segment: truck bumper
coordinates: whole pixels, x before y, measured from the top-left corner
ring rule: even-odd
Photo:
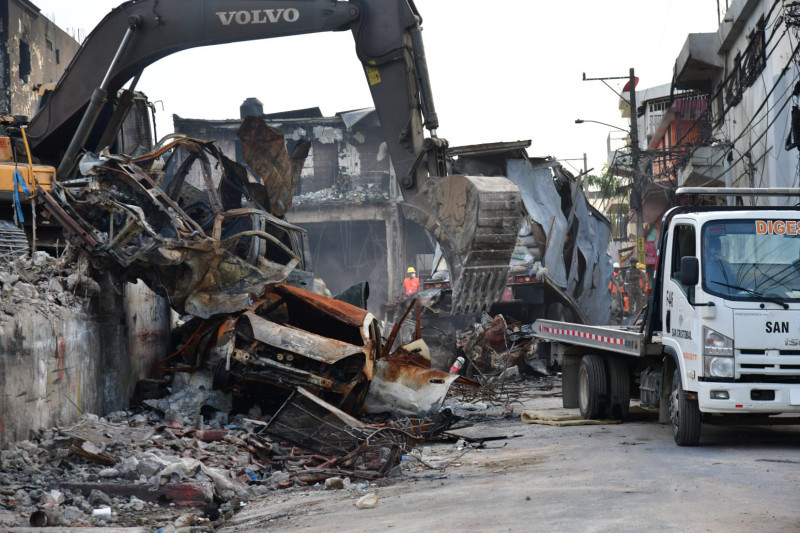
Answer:
[[[760,413],[767,414],[790,413],[800,413],[800,384],[739,383],[698,382],[698,399],[700,411],[707,413]]]

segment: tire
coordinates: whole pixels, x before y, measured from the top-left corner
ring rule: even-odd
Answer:
[[[584,355],[579,366],[578,381],[578,399],[579,407],[582,417],[586,419],[599,419],[604,413],[604,407],[607,401],[608,393],[608,384],[605,366],[602,358],[597,355]]]
[[[673,428],[673,435],[675,443],[679,446],[693,446],[699,443],[701,428],[701,416],[698,405],[697,400],[688,399],[683,392],[681,380],[680,370],[676,369],[673,377],[672,388],[670,398],[670,417]]]
[[[621,356],[610,356],[606,358],[609,389],[607,417],[623,421],[628,418],[631,397],[629,371],[625,359]]]

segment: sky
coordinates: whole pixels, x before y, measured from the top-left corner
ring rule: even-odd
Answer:
[[[718,1],[724,14],[726,0],[415,0],[420,13],[433,94],[440,125],[438,134],[453,146],[504,141],[531,140],[530,157],[553,156],[575,173],[583,169],[585,153],[591,174],[600,174],[607,158],[606,141],[609,133],[618,138],[622,132],[597,123],[574,124],[576,119],[601,122],[628,130],[629,120],[621,117],[618,95],[626,80],[590,81],[582,78],[628,77],[631,67],[639,79],[639,89],[670,83],[675,61],[689,33],[714,32],[718,29]],[[173,114],[194,119],[236,119],[243,99],[256,96],[264,105],[265,113],[319,106],[325,116],[373,105],[350,31],[296,36],[191,49],[168,56],[146,69],[137,87],[156,103],[158,137],[173,131]],[[33,0],[43,13],[63,29],[84,36],[121,0]]]

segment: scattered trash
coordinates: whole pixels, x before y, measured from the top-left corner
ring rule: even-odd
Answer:
[[[374,493],[370,493],[363,496],[358,499],[356,503],[357,508],[361,509],[365,509],[374,508],[378,506],[379,500],[378,496]]]
[[[458,373],[459,369],[464,365],[465,360],[463,356],[459,356],[453,364],[450,369],[451,374],[452,373]]]
[[[107,518],[111,516],[111,508],[107,506],[104,506],[93,510],[92,515],[96,517]]]
[[[40,509],[31,514],[29,522],[32,527],[49,527],[66,524],[66,522],[61,512],[56,509]]]

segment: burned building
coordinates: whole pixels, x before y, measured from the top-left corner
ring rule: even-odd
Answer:
[[[57,82],[79,48],[79,43],[66,32],[57,26],[45,16],[35,4],[26,0],[1,0],[0,5],[0,69],[0,114],[33,116],[36,107],[39,87]]]
[[[312,142],[287,218],[307,230],[314,272],[324,280],[334,294],[366,279],[371,285],[370,311],[388,319],[405,306],[394,305],[402,295],[401,281],[407,266],[415,266],[426,290],[442,284],[431,276],[435,271],[436,244],[422,228],[405,220],[400,194],[385,147],[384,138],[374,109],[363,109],[324,117],[318,108],[266,115],[259,100],[249,97],[240,108],[241,119],[215,121],[174,117],[175,131],[193,137],[213,140],[231,157],[243,163],[242,144],[236,133],[244,117],[257,116],[284,133],[289,152],[303,139]],[[520,222],[531,231],[520,233],[517,244],[521,251],[526,243],[535,253],[520,252],[518,261],[512,257],[511,274],[502,299],[491,306],[490,312],[507,314],[526,322],[548,315],[566,314],[583,323],[604,323],[608,320],[605,288],[610,271],[604,244],[608,239],[608,221],[586,202],[579,182],[551,157],[532,158],[527,155],[530,140],[449,148],[446,153],[452,174],[509,177],[524,193]],[[428,306],[436,308],[435,315],[448,316],[446,299]],[[463,316],[467,324],[472,320],[472,313]]]
[[[433,244],[422,228],[405,220],[401,206],[402,197],[393,178],[393,172],[375,111],[371,108],[340,113],[327,118],[316,108],[266,115],[258,99],[249,98],[240,106],[241,117],[257,116],[284,133],[290,154],[299,140],[309,140],[311,145],[287,219],[307,230],[314,272],[326,282],[331,292],[336,294],[359,282],[368,281],[370,286],[369,310],[378,315],[382,303],[401,295],[402,279],[407,266],[412,265],[422,274],[431,267],[423,259],[433,252]],[[237,135],[241,119],[219,120],[187,119],[175,115],[174,120],[175,132],[192,137],[212,140],[230,157],[243,164],[242,145]]]

